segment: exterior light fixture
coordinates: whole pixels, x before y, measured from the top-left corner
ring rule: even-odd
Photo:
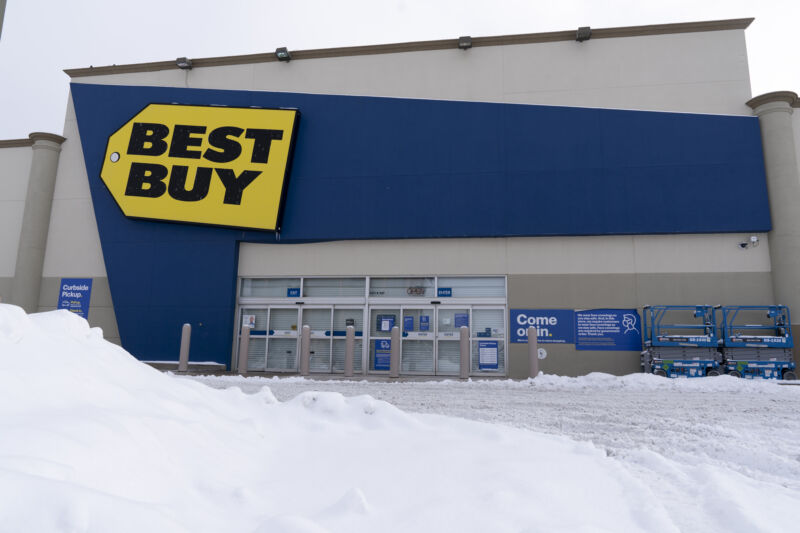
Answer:
[[[291,59],[291,55],[286,47],[280,47],[276,49],[275,54],[279,61],[289,62]]]
[[[176,59],[176,65],[181,69],[187,70],[192,69],[192,60],[185,57],[180,57]]]
[[[579,27],[576,33],[576,41],[581,42],[591,39],[591,28],[588,26],[585,27]]]
[[[462,50],[466,50],[472,47],[472,40],[471,36],[461,36],[458,40],[458,48]]]

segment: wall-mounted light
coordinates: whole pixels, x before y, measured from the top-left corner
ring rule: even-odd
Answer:
[[[592,34],[590,26],[585,27],[579,27],[576,33],[576,41],[583,42],[590,39]]]
[[[192,69],[192,60],[185,57],[180,57],[176,59],[176,65],[181,69],[187,70]]]
[[[279,61],[288,62],[291,60],[291,55],[286,47],[280,47],[276,49],[275,54]]]
[[[472,40],[471,36],[461,36],[458,40],[458,48],[462,50],[466,50],[472,47]]]

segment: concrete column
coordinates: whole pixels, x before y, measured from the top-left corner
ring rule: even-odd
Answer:
[[[250,334],[251,328],[247,325],[242,325],[241,332],[239,350],[239,354],[237,366],[237,372],[242,375],[246,374],[248,365],[249,347]]]
[[[793,107],[800,103],[797,94],[787,91],[763,94],[747,102],[759,119],[761,130],[768,190],[773,229],[769,234],[769,243],[775,303],[787,305],[791,309],[793,326],[800,324],[800,175],[795,145],[795,134],[792,122]]]
[[[529,378],[534,378],[538,375],[539,371],[538,346],[538,341],[537,330],[534,326],[530,326],[527,331],[528,335],[528,349],[529,371]]]
[[[344,377],[353,377],[355,335],[355,330],[354,326],[347,326],[346,329],[345,352],[344,369]]]
[[[390,366],[390,378],[399,378],[400,360],[400,331],[398,326],[394,326],[391,331]]]
[[[11,292],[11,303],[18,305],[29,313],[38,311],[38,306],[46,244],[47,240],[56,174],[61,146],[65,138],[54,134],[35,132],[28,136],[33,141],[32,150],[32,159],[15,271]]]
[[[185,323],[182,327],[182,331],[179,354],[178,372],[188,372],[188,367],[191,336],[191,326],[189,323]]]
[[[301,345],[299,367],[299,372],[301,376],[309,376],[310,362],[310,326],[304,325],[301,332]]]
[[[469,330],[467,326],[461,326],[459,330],[460,332],[460,379],[466,379],[469,377],[470,367],[470,351]]]

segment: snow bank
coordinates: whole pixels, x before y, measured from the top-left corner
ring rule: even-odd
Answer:
[[[434,415],[410,415],[368,396],[350,397],[331,392],[306,392],[280,403],[266,387],[248,396],[235,387],[217,391],[197,382],[159,373],[103,339],[101,332],[66,310],[27,316],[18,307],[0,305],[0,531],[135,532],[216,532],[279,533],[431,531],[442,532],[677,531],[669,501],[660,500],[632,470],[593,444],[523,430]],[[732,495],[709,499],[715,507],[747,500],[750,507],[761,504],[753,485],[712,469],[698,477],[713,494],[725,488]],[[653,454],[641,456],[642,463],[670,464]],[[791,494],[773,494],[776,505],[794,501]],[[736,529],[735,515],[728,522]]]
[[[653,391],[686,391],[714,393],[719,392],[770,394],[779,383],[777,380],[755,380],[735,378],[727,375],[690,379],[669,379],[650,374],[639,373],[622,376],[595,372],[581,377],[571,377],[540,373],[537,378],[524,380],[493,379],[473,379],[465,381],[455,381],[446,379],[419,381],[414,383],[414,387],[439,387],[444,383],[454,387],[509,389],[529,389],[547,391],[563,391],[622,390],[642,392]],[[286,377],[269,377],[213,376],[213,380],[218,383],[227,383],[233,386],[247,382],[257,381],[268,387],[270,382],[299,383],[315,380],[298,376]],[[404,382],[395,382],[387,385],[405,386]],[[355,383],[351,381],[336,380],[343,383]]]

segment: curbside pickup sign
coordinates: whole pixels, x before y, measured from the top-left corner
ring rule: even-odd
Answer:
[[[59,288],[59,296],[57,309],[65,309],[87,319],[89,311],[92,285],[92,278],[62,278]]]
[[[300,111],[288,109],[241,108],[168,104],[150,104],[109,137],[100,177],[126,217],[278,231]]]

